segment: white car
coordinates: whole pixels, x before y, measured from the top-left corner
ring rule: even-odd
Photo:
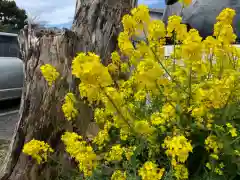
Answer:
[[[0,32],[0,101],[6,100],[17,99],[21,98],[22,91],[24,79],[24,64],[22,60],[21,60],[18,42],[18,38],[17,34],[6,33]]]

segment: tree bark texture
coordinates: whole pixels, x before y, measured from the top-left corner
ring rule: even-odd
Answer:
[[[61,168],[66,169],[74,165],[64,151],[64,147],[60,139],[63,132],[68,131],[74,131],[84,136],[89,123],[93,120],[91,107],[80,101],[79,107],[80,113],[76,120],[69,122],[64,118],[61,108],[65,94],[70,91],[77,92],[75,80],[71,75],[71,63],[73,58],[77,52],[94,52],[100,55],[104,64],[107,64],[111,53],[117,46],[117,36],[121,29],[121,17],[131,9],[136,4],[136,0],[77,0],[74,20],[72,30],[63,30],[60,32],[54,32],[36,29],[30,25],[26,26],[21,32],[19,38],[20,46],[25,64],[25,80],[24,87],[19,115],[20,117],[15,129],[14,135],[11,142],[9,152],[0,171],[0,180],[53,180],[59,178],[59,172],[57,167],[50,166],[46,163],[41,165],[36,165],[35,161],[22,153],[23,144],[33,139],[41,140],[50,144],[55,150],[53,157],[57,161],[61,162]],[[57,81],[52,87],[49,87],[43,78],[40,71],[40,66],[47,63],[54,65],[61,74],[62,79]]]

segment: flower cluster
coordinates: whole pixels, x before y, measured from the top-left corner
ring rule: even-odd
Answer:
[[[206,149],[212,153],[211,156],[212,157],[216,159],[219,159],[218,153],[219,155],[220,151],[223,147],[223,145],[218,139],[215,135],[211,135],[207,137],[205,141],[206,147]]]
[[[112,84],[113,82],[107,67],[105,67],[101,64],[100,57],[92,53],[87,53],[89,54],[83,53],[79,53],[74,59],[72,63],[72,74],[77,77],[81,79],[81,82],[79,86],[79,90],[81,94],[82,97],[88,97],[89,102],[97,101],[99,98],[99,91],[103,88]]]
[[[167,28],[161,20],[151,20],[148,7],[141,5],[132,10],[130,14],[125,15],[122,20],[124,30],[119,34],[118,41],[119,52],[115,51],[111,56],[112,62],[106,66],[102,64],[99,56],[93,53],[80,53],[73,59],[72,68],[72,73],[75,77],[80,79],[79,89],[80,95],[94,110],[94,119],[101,129],[89,144],[80,136],[75,133],[66,132],[62,137],[67,152],[78,162],[80,171],[86,176],[92,176],[94,168],[102,169],[100,165],[111,166],[115,172],[107,177],[113,179],[159,179],[171,176],[178,180],[191,178],[192,174],[201,173],[204,168],[211,171],[211,176],[219,176],[224,174],[224,178],[232,178],[233,174],[226,171],[227,167],[240,167],[239,161],[232,160],[239,158],[239,145],[240,141],[238,130],[239,126],[240,80],[240,50],[231,44],[235,42],[236,36],[231,25],[235,14],[234,10],[226,8],[217,17],[213,35],[203,39],[195,28],[188,31],[186,25],[181,24],[181,17],[175,16],[170,16]],[[71,120],[77,116],[76,99],[72,93],[67,93],[62,109],[67,119]],[[164,55],[166,37],[174,39],[174,50],[169,58]],[[49,78],[46,80],[52,83],[56,78]],[[97,161],[98,152],[103,158]],[[183,1],[187,6],[190,1]],[[207,158],[204,162],[198,160]],[[201,153],[205,148],[206,154]]]
[[[138,173],[139,173],[140,177],[141,175],[142,180],[150,180],[154,179],[158,180],[162,179],[162,177],[164,173],[165,170],[162,168],[163,169],[158,168],[156,164],[150,161],[148,161],[144,163],[143,167],[140,168]]]
[[[120,147],[122,146],[118,144],[119,145],[116,145],[112,146],[111,150],[110,151],[106,156],[106,160],[109,161],[121,161],[123,157],[124,149]]]
[[[30,156],[37,161],[38,165],[39,164],[46,161],[47,159],[48,152],[49,153],[53,152],[53,149],[46,143],[45,142],[33,139],[34,140],[32,140],[24,145],[23,150],[22,150],[25,154]]]
[[[87,145],[86,141],[84,141],[82,137],[75,133],[67,132],[66,131],[64,135],[62,135],[62,140],[66,146],[66,150],[70,155],[73,158],[79,163],[78,166],[80,171],[83,172],[86,177],[91,176],[92,174],[93,169],[97,166],[97,156],[94,152],[92,147],[88,145]]]
[[[112,180],[126,180],[127,179],[126,172],[123,172],[119,170],[117,170],[112,174],[111,179]]]
[[[178,164],[176,163],[184,163],[187,159],[190,152],[192,152],[192,147],[190,143],[188,141],[184,136],[176,136],[172,137],[166,137],[164,141],[163,147],[167,149],[166,152],[166,154],[172,158],[172,165],[175,166]]]
[[[40,68],[41,71],[44,77],[48,83],[50,87],[52,85],[55,80],[56,82],[56,79],[60,76],[59,72],[57,72],[56,68],[53,66],[49,64],[44,64],[46,65],[42,65]]]
[[[67,94],[66,94],[65,98],[65,102],[62,106],[62,110],[67,120],[71,120],[75,118],[78,114],[78,110],[75,107],[76,101],[77,101],[73,93],[69,93]]]

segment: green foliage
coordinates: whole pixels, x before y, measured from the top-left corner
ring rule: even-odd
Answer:
[[[26,23],[25,21],[27,18],[26,11],[23,9],[18,8],[15,1],[1,0],[0,1],[0,31],[15,33],[19,32],[19,30],[23,28]]]

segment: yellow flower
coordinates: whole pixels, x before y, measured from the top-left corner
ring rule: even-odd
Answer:
[[[175,32],[175,36],[174,36],[176,41],[183,41],[187,36],[187,26],[185,24],[181,24],[182,18],[180,16],[172,15],[174,16],[170,16],[168,19],[167,33],[167,37],[173,37],[173,36]]]
[[[213,153],[217,155],[223,147],[223,145],[218,139],[215,135],[211,135],[207,137],[205,141],[205,147],[208,151],[212,151]]]
[[[206,164],[206,166],[210,171],[212,169],[211,165],[208,161]]]
[[[139,90],[139,91],[135,93],[134,98],[135,96],[136,101],[141,101],[146,100],[147,93],[145,93],[147,92],[143,90]]]
[[[218,20],[216,21],[219,21],[227,23],[232,22],[233,19],[236,14],[235,10],[234,10],[230,8],[226,8],[222,10],[216,19]]]
[[[109,118],[111,115],[111,113],[104,108],[96,108],[94,112],[94,119],[96,123],[101,124],[105,123]]]
[[[114,51],[116,52],[114,52],[111,54],[111,58],[113,63],[119,66],[121,62],[120,55],[119,56],[118,52]]]
[[[166,125],[167,126],[171,126],[172,121],[174,123],[176,119],[176,111],[173,105],[168,103],[165,103],[162,108],[162,112],[160,113],[161,112],[156,112],[151,115],[151,123],[154,125],[162,125],[162,127]]]
[[[219,158],[220,157],[216,154],[210,154],[210,156],[214,159],[218,160]]]
[[[203,55],[202,54],[201,50],[202,46],[202,42],[201,44],[202,38],[199,34],[199,32],[195,29],[191,29],[188,33],[188,34],[184,40],[183,39],[182,52],[184,54],[182,54],[186,59],[186,61],[188,56],[189,58],[189,55],[192,55],[196,53]]]
[[[138,5],[138,7],[132,9],[131,12],[132,15],[134,19],[138,24],[138,29],[144,28],[143,27],[142,23],[143,24],[144,23],[148,23],[150,21],[150,17],[149,10],[148,6],[144,5]]]
[[[45,80],[47,81],[49,86],[51,86],[52,85],[54,81],[56,81],[59,76],[60,76],[59,72],[57,72],[56,68],[53,66],[49,64],[44,64],[46,65],[42,65],[40,68],[41,71],[43,76],[44,76]]]
[[[181,180],[188,179],[188,170],[184,165],[180,164],[179,164],[175,166],[174,169],[174,174],[177,180]]]
[[[135,32],[137,29],[137,23],[134,18],[130,15],[126,14],[128,15],[124,15],[122,19],[123,26],[124,32],[126,32],[130,35],[135,34]]]
[[[192,152],[192,148],[193,149],[191,144],[184,136],[180,135],[181,136],[166,137],[164,141],[163,147],[167,150],[165,152],[168,156],[172,157],[172,165],[175,166],[177,162],[184,163],[187,159],[190,152]]]
[[[22,152],[30,156],[37,161],[38,165],[39,164],[46,161],[47,159],[47,154],[53,152],[53,149],[46,143],[45,142],[33,139],[34,140],[32,140],[24,145]]]
[[[134,125],[134,130],[138,133],[142,135],[151,135],[153,133],[154,129],[148,122],[149,121],[144,120],[140,120],[142,121],[136,121]]]
[[[65,145],[66,146],[66,150],[70,155],[73,158],[78,162],[78,166],[80,171],[83,172],[85,177],[89,177],[91,176],[93,171],[96,167],[98,163],[97,160],[97,156],[93,150],[93,149],[91,146],[87,145],[86,141],[84,141],[82,137],[77,134],[73,132],[65,132],[62,136],[62,138],[61,138]]]
[[[121,67],[120,65],[121,69],[121,72],[129,72],[129,65],[126,63],[121,63]]]
[[[74,59],[72,65],[72,74],[80,80],[79,88],[80,97],[84,98],[93,108],[98,107],[94,113],[94,119],[102,129],[94,139],[93,143],[105,156],[100,163],[92,147],[79,136],[73,133],[65,133],[62,138],[71,157],[76,159],[80,170],[86,176],[91,176],[93,171],[96,166],[106,160],[108,164],[115,164],[123,169],[117,169],[112,175],[111,179],[127,179],[125,165],[133,156],[135,148],[143,140],[148,143],[146,154],[148,159],[138,170],[138,174],[142,180],[157,179],[162,179],[164,170],[151,160],[162,159],[161,146],[163,147],[172,167],[167,167],[172,170],[176,180],[187,179],[189,174],[185,163],[197,142],[191,140],[195,134],[201,136],[207,131],[211,134],[205,140],[205,147],[209,155],[209,161],[206,165],[209,170],[218,174],[222,175],[224,165],[217,162],[226,154],[220,138],[212,134],[216,131],[222,134],[228,133],[233,137],[238,136],[237,128],[238,124],[234,127],[229,123],[225,125],[217,119],[226,105],[235,106],[239,100],[240,54],[238,49],[233,47],[232,43],[237,39],[232,26],[232,22],[235,12],[228,8],[222,11],[217,18],[213,35],[203,40],[196,29],[187,30],[187,25],[181,24],[182,18],[178,16],[170,16],[167,28],[161,20],[150,20],[149,10],[146,6],[142,5],[133,9],[130,14],[125,15],[122,20],[124,30],[119,34],[118,41],[119,53],[116,51],[111,54],[112,63],[106,67],[102,63],[100,57],[93,53],[80,53]],[[65,103],[63,110],[66,117],[72,120],[72,115],[77,116],[74,98],[69,98]],[[172,38],[177,43],[169,58],[165,58],[165,46],[166,40],[165,36]],[[144,31],[147,39],[138,41],[135,37]],[[185,5],[189,5],[192,0],[181,0]],[[113,80],[111,75],[117,75],[125,75]],[[118,134],[111,138],[109,133],[113,131]],[[233,117],[227,116],[225,120],[230,122]],[[239,155],[240,153],[236,150],[234,155]]]
[[[67,119],[67,120],[71,120],[75,118],[76,118],[77,114],[78,116],[78,112],[77,110],[74,106],[76,103],[76,99],[73,93],[67,93],[67,95],[65,97],[65,102],[62,106],[62,109],[64,114]]]
[[[122,156],[124,152],[124,149],[120,147],[122,146],[118,144],[119,145],[116,145],[112,146],[112,147],[109,153],[106,154],[105,159],[110,162],[111,161],[120,161],[122,160]]]
[[[223,171],[217,167],[214,169],[214,172],[219,175],[223,175]]]
[[[157,83],[156,82],[160,79],[163,74],[163,71],[158,63],[153,59],[147,58],[149,59],[145,59],[140,62],[136,70],[136,74],[135,75],[137,84],[138,84],[139,89],[143,89],[145,88],[148,90],[152,90],[152,91],[156,90]]]
[[[134,153],[134,152],[136,148],[135,146],[133,147],[129,147],[124,149],[124,153],[128,161],[130,161],[131,158]]]
[[[165,123],[165,122],[164,118],[161,117],[161,113],[157,112],[155,113],[153,113],[151,117],[151,123],[154,125],[164,125]]]
[[[74,59],[72,65],[72,74],[76,76],[78,78],[80,78],[82,83],[88,85],[96,86],[100,86],[104,87],[108,86],[112,84],[112,79],[108,71],[108,68],[106,67],[102,64],[99,56],[93,53],[87,53],[89,54],[81,53],[79,54]]]
[[[118,37],[118,45],[122,53],[129,56],[133,53],[134,49],[132,42],[131,43],[130,38],[128,34],[129,33],[123,32],[121,32]]]
[[[148,161],[144,163],[143,167],[140,168],[138,172],[139,175],[141,176],[142,180],[158,180],[162,179],[162,177],[164,173],[165,170],[162,168],[163,169],[158,168],[156,164],[150,161]]]
[[[237,37],[234,33],[233,29],[231,25],[232,25],[233,19],[236,14],[235,10],[229,8],[225,8],[219,15],[216,19],[217,19],[217,23],[214,26],[214,34],[212,35],[216,36],[219,41],[224,44],[229,44],[234,43]]]
[[[106,142],[107,144],[110,140],[110,138],[108,132],[109,130],[112,126],[111,122],[106,122],[104,125],[104,129],[98,132],[97,136],[93,139],[93,142],[97,144],[100,150],[101,149],[106,145]]]
[[[120,131],[120,139],[124,141],[126,141],[128,137],[130,134],[129,129],[127,128],[121,128]]]
[[[165,24],[160,20],[153,20],[153,22],[152,20],[148,26],[148,39],[151,40],[158,40],[160,38],[164,38],[165,36]]]
[[[126,172],[123,172],[119,170],[118,170],[114,171],[114,172],[111,177],[111,180],[126,180],[127,179]]]
[[[229,132],[230,132],[232,137],[236,137],[237,135],[237,129],[236,128],[232,128]]]
[[[234,154],[237,156],[240,156],[240,151],[238,150],[234,150]]]
[[[118,68],[115,64],[111,63],[110,64],[109,63],[107,67],[110,73],[115,74],[118,72]]]
[[[102,64],[99,56],[93,53],[87,53],[89,54],[83,53],[79,53],[74,59],[72,65],[72,74],[77,77],[81,79],[81,83],[79,85],[79,89],[81,97],[86,97],[90,103],[90,104],[94,102],[95,101],[100,101],[101,94],[104,88],[108,86],[112,85],[113,81],[110,74],[109,75],[108,67],[106,67]]]
[[[236,137],[238,134],[237,133],[237,129],[232,126],[232,124],[228,123],[225,125],[228,127],[229,133],[230,133],[232,137]]]

